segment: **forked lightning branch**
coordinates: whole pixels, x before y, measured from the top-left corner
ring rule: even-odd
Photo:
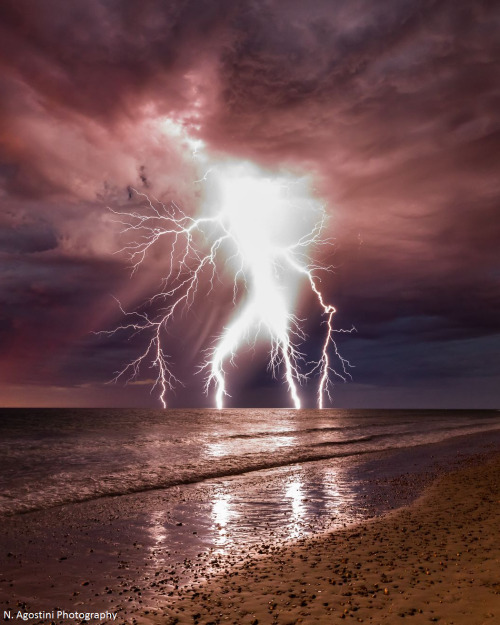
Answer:
[[[351,364],[339,354],[334,338],[334,307],[324,299],[320,280],[332,269],[313,262],[312,253],[322,246],[331,245],[331,241],[323,237],[326,216],[323,205],[311,198],[306,181],[285,176],[273,177],[251,165],[244,164],[214,167],[197,183],[205,186],[207,198],[198,217],[192,217],[174,203],[166,205],[135,190],[140,207],[129,211],[112,211],[132,241],[121,250],[126,252],[135,273],[154,246],[162,245],[162,250],[166,249],[164,287],[151,297],[144,306],[134,312],[122,311],[127,321],[107,334],[123,331],[147,334],[146,349],[116,374],[115,380],[123,377],[129,381],[137,377],[143,366],[152,366],[157,374],[152,388],[157,388],[162,405],[166,408],[168,393],[178,381],[168,355],[167,330],[180,312],[191,307],[202,284],[208,284],[208,291],[212,290],[216,281],[229,278],[233,293],[231,318],[199,365],[206,375],[205,389],[208,394],[214,388],[216,408],[223,408],[225,397],[229,396],[227,379],[238,352],[244,344],[266,341],[269,347],[269,369],[272,376],[283,379],[294,407],[301,408],[300,386],[308,379],[317,376],[317,404],[320,409],[330,394],[333,375],[346,381]],[[324,336],[318,358],[309,360],[304,347],[307,343],[302,320],[297,316],[298,297],[304,287],[308,287],[322,316]]]

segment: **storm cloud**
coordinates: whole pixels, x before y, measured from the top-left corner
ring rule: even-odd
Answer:
[[[0,367],[6,403],[153,404],[145,386],[135,385],[122,394],[104,384],[135,350],[127,337],[100,338],[91,333],[119,324],[120,316],[113,294],[128,308],[136,306],[160,282],[164,267],[157,257],[132,280],[120,250],[124,243],[108,209],[128,205],[130,186],[196,211],[192,148],[165,128],[173,121],[220,159],[248,159],[270,170],[310,175],[329,215],[328,229],[336,244],[320,259],[336,269],[322,280],[328,297],[338,309],[336,325],[358,331],[338,338],[341,349],[354,365],[352,383],[338,387],[337,406],[498,406],[499,361],[495,356],[500,327],[499,246],[500,234],[500,11],[494,2],[457,3],[450,0],[360,0],[268,1],[52,0],[5,0],[0,7],[0,300]],[[191,373],[217,331],[224,304],[222,299],[181,318],[170,349],[186,381],[172,403],[206,405],[198,378]],[[265,380],[263,365],[238,371],[238,404],[284,404],[280,387]],[[319,345],[313,301],[303,301],[311,346]]]

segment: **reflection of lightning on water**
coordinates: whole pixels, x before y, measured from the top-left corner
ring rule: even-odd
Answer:
[[[214,524],[214,527],[217,531],[217,535],[215,541],[219,547],[223,547],[228,542],[228,535],[227,526],[230,521],[236,516],[230,505],[231,499],[229,494],[225,493],[215,492],[212,504],[212,516]]]
[[[168,242],[168,273],[164,280],[164,288],[147,302],[153,310],[158,302],[166,305],[160,312],[123,312],[129,321],[107,334],[122,330],[137,332],[148,331],[150,338],[144,351],[116,375],[116,379],[125,376],[132,380],[138,375],[140,366],[148,362],[157,370],[157,376],[153,388],[159,387],[161,403],[166,407],[166,393],[177,381],[171,370],[164,347],[164,334],[176,313],[182,308],[191,306],[202,280],[207,279],[212,290],[220,267],[229,268],[233,277],[233,303],[235,307],[239,290],[244,288],[245,298],[229,325],[225,328],[201,367],[207,371],[206,392],[214,384],[216,406],[221,409],[226,395],[226,366],[232,364],[239,347],[249,339],[251,330],[255,330],[255,339],[264,332],[270,344],[270,370],[275,378],[281,369],[294,407],[301,408],[298,388],[313,372],[319,376],[318,407],[323,407],[324,396],[330,397],[331,374],[346,380],[350,363],[340,356],[333,338],[333,317],[336,308],[324,301],[319,285],[318,271],[328,269],[310,262],[308,250],[311,246],[329,244],[322,236],[325,216],[323,207],[307,205],[316,218],[304,234],[294,233],[292,210],[297,208],[288,195],[290,184],[286,179],[273,179],[257,174],[247,166],[210,174],[218,184],[217,213],[194,218],[173,203],[167,206],[133,189],[134,193],[144,198],[143,210],[114,211],[125,231],[137,237],[123,249],[128,253],[134,272],[144,260],[150,249],[161,239]],[[299,283],[304,280],[308,283],[325,318],[326,331],[319,362],[307,362],[299,346],[306,338],[294,311],[293,299]],[[338,371],[332,365],[332,358],[340,364]]]
[[[289,499],[291,504],[291,511],[290,538],[299,538],[304,530],[302,526],[306,512],[304,504],[303,485],[300,477],[294,477],[288,482],[285,492],[285,497]]]

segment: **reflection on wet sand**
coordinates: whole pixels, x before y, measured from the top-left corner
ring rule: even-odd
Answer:
[[[298,465],[266,471],[255,472],[247,476],[204,483],[203,492],[199,486],[186,489],[184,497],[170,508],[167,514],[157,512],[150,517],[151,548],[155,561],[163,559],[167,549],[190,556],[196,553],[212,551],[222,555],[230,555],[263,542],[297,539],[328,528],[342,520],[347,522],[347,506],[352,503],[352,494],[349,489],[349,483],[337,467],[320,465],[314,466]]]
[[[339,510],[344,509],[352,498],[349,494],[349,488],[339,488],[340,479],[337,469],[333,467],[324,467],[320,470],[313,473],[301,466],[295,475],[285,482],[284,501],[288,501],[291,507],[282,529],[282,536],[286,539],[300,538],[321,528],[325,529],[338,518]]]
[[[168,559],[169,553],[168,549],[169,545],[169,533],[167,529],[168,519],[168,515],[166,511],[163,510],[159,511],[153,511],[150,516],[150,522],[147,527],[148,532],[151,542],[148,547],[148,550],[150,554],[150,561],[153,566],[163,565]]]
[[[348,503],[353,497],[352,492],[348,493],[348,490],[345,488],[341,490],[339,486],[340,482],[339,473],[337,469],[333,467],[325,467],[324,471],[322,472],[323,478],[322,482],[324,489],[323,501],[328,504],[328,512],[332,518],[336,516],[338,512],[342,507],[346,507]]]
[[[148,522],[150,565],[154,568],[182,562],[184,571],[174,583],[185,583],[192,578],[200,580],[203,575],[199,569],[196,574],[190,563],[205,557],[218,564],[208,566],[207,572],[216,572],[221,561],[212,559],[215,557],[230,561],[240,554],[280,541],[296,540],[354,519],[353,512],[354,493],[352,485],[337,461],[321,461],[250,472],[233,478],[223,478],[185,487],[178,492],[179,498],[171,503],[166,510],[153,512]],[[208,460],[234,453],[234,442],[229,445],[222,440],[205,445],[203,452]],[[294,435],[288,431],[286,436],[271,436],[265,443],[269,453],[281,446],[294,444]],[[244,439],[238,441],[238,445],[244,446],[249,444]]]
[[[150,532],[153,542],[154,547],[163,547],[165,543],[168,534],[165,526],[167,521],[167,515],[166,511],[156,511],[151,514],[151,524],[149,528]]]
[[[227,525],[231,522],[235,522],[239,515],[231,506],[231,496],[228,492],[215,491],[212,503],[211,513],[213,521],[213,527],[216,531],[214,537],[214,546],[221,552],[228,541],[228,530]]]
[[[298,477],[296,477],[291,479],[286,486],[285,493],[285,498],[288,498],[291,502],[291,514],[290,519],[287,525],[289,536],[291,538],[299,538],[302,534],[302,524],[306,511],[303,501],[304,498],[302,480]]]

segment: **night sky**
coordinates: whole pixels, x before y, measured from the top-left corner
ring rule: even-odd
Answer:
[[[165,130],[169,123],[202,142],[215,160],[251,161],[267,171],[309,175],[329,216],[328,231],[336,245],[321,252],[321,261],[334,265],[334,272],[323,277],[322,288],[338,310],[335,325],[358,332],[339,336],[339,349],[353,364],[351,383],[335,385],[334,407],[498,408],[500,396],[500,174],[500,10],[494,1],[419,0],[190,0],[2,0],[0,10],[0,406],[159,406],[147,383],[154,375],[146,367],[138,381],[127,386],[108,384],[114,373],[139,353],[142,337],[94,335],[123,322],[114,295],[129,310],[154,293],[167,270],[165,257],[157,250],[133,277],[122,253],[123,238],[110,210],[128,206],[130,186],[166,202],[175,201],[192,215],[198,210],[192,149],[182,136]],[[216,291],[176,318],[168,339],[169,353],[183,384],[169,399],[172,406],[209,406],[197,366],[229,315],[227,293]],[[234,406],[289,406],[284,386],[267,376],[265,355],[258,352],[253,360],[243,354],[228,382]],[[308,348],[313,352],[322,339],[321,319],[311,297],[304,293],[300,309],[309,333]]]

